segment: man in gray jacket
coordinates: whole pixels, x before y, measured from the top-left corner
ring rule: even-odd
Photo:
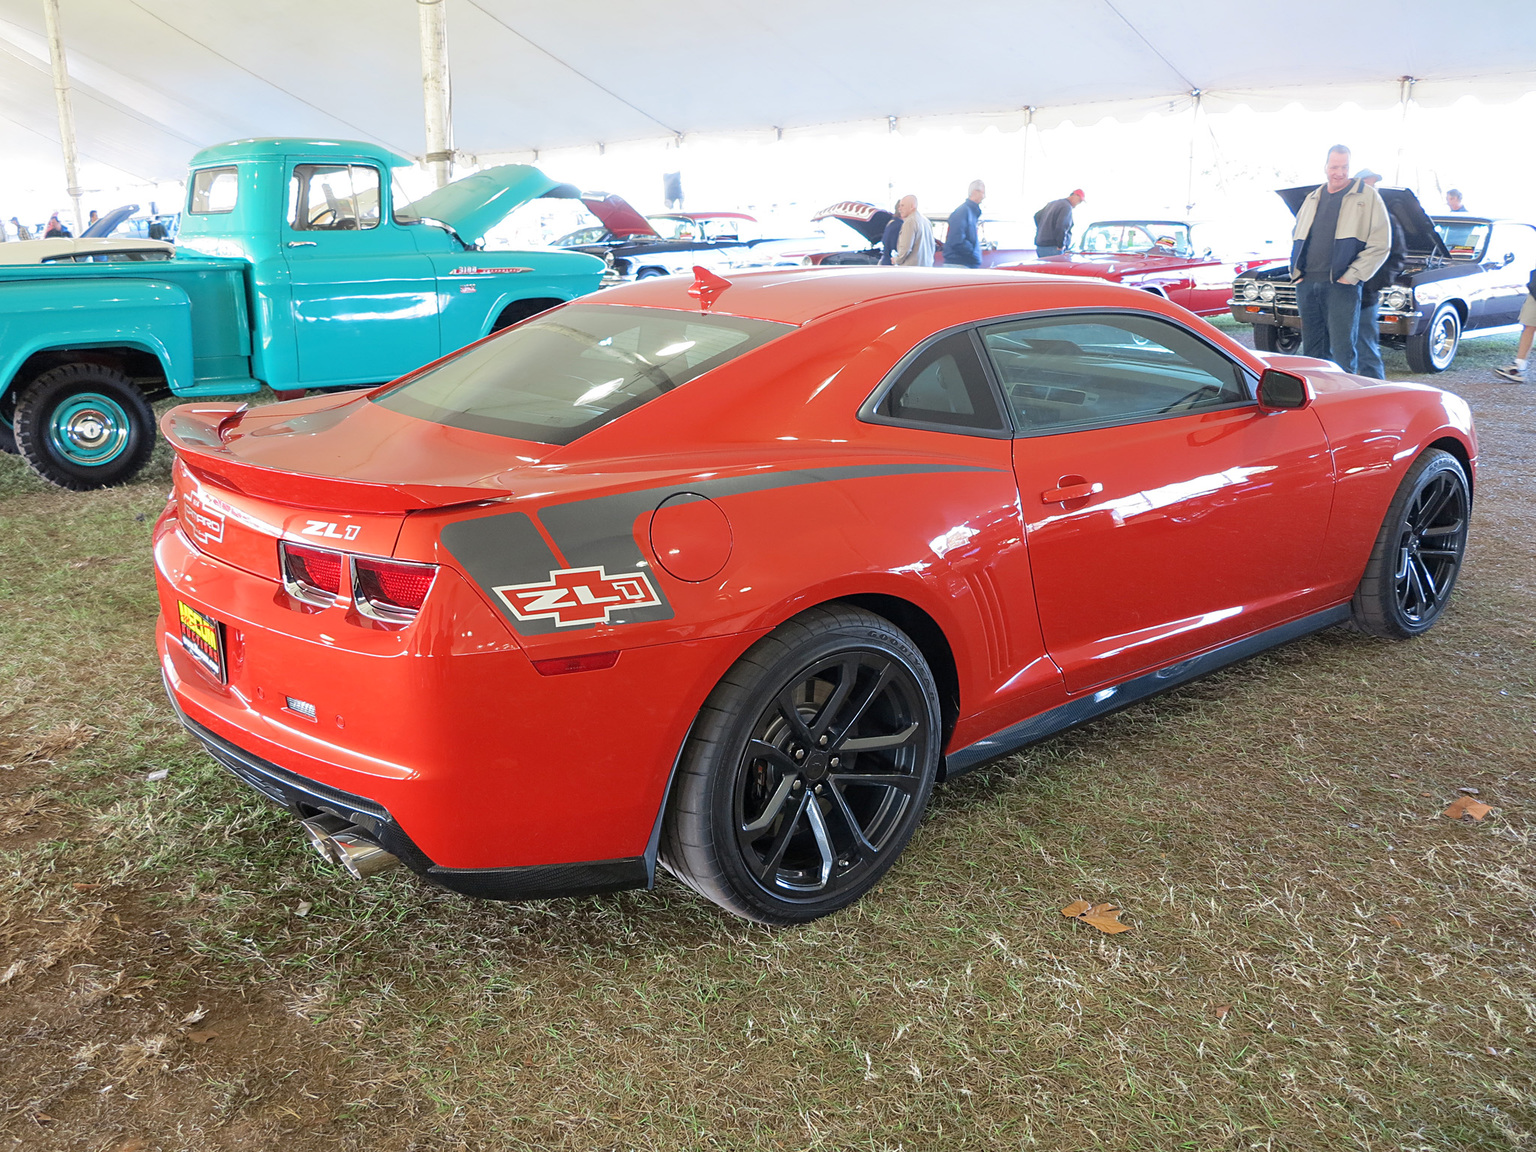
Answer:
[[[934,263],[935,242],[929,221],[917,208],[917,197],[909,194],[897,202],[897,213],[903,221],[892,263],[898,266],[932,267]]]
[[[1298,210],[1291,256],[1291,279],[1297,282],[1297,299],[1302,322],[1304,355],[1332,360],[1349,373],[1357,368],[1355,340],[1361,305],[1361,283],[1370,278],[1387,258],[1391,245],[1391,222],[1384,202],[1371,184],[1349,177],[1350,150],[1337,144],[1328,153],[1325,165],[1326,183],[1309,194]]]

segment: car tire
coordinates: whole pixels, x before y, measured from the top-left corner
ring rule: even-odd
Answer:
[[[638,280],[661,277],[665,276],[669,274],[666,270],[652,267],[640,270],[635,277]]]
[[[1449,368],[1457,353],[1462,330],[1460,312],[1449,302],[1440,305],[1434,313],[1430,323],[1422,332],[1408,337],[1405,348],[1408,364],[1411,370],[1418,373],[1439,373]]]
[[[12,423],[19,451],[36,473],[57,486],[73,490],[88,490],[122,483],[132,478],[150,458],[155,442],[154,416],[150,404],[125,374],[101,364],[77,362],[60,365],[36,377],[19,395]]]
[[[1352,619],[1357,629],[1373,636],[1404,640],[1427,631],[1443,612],[1453,590],[1464,555],[1471,504],[1470,486],[1461,463],[1448,452],[1429,448],[1413,462],[1393,498],[1352,603]]]
[[[852,606],[830,605],[808,610],[759,640],[739,658],[707,698],[689,735],[664,821],[660,860],[675,876],[704,896],[739,916],[775,926],[805,922],[845,908],[874,886],[896,860],[920,822],[935,781],[942,748],[941,710],[934,679],[917,645],[890,621]]]
[[[1286,326],[1266,324],[1255,324],[1254,329],[1254,343],[1257,350],[1265,352],[1293,355],[1300,354],[1302,343],[1301,330]]]

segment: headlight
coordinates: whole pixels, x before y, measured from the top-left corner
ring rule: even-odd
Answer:
[[[801,259],[801,266],[814,266],[814,262],[811,256],[807,256]]]
[[[1253,301],[1259,299],[1259,286],[1255,281],[1250,280],[1241,282],[1241,291],[1242,297],[1246,300]]]
[[[1264,284],[1259,290],[1258,294],[1260,299],[1264,302],[1271,302],[1275,299],[1276,293],[1276,287],[1272,284]]]
[[[1382,302],[1389,311],[1405,311],[1410,309],[1412,305],[1412,295],[1411,290],[1400,287],[1392,287],[1382,292]]]

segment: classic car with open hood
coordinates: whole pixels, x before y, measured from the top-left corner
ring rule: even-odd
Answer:
[[[754,217],[739,213],[692,213],[672,212],[645,216],[618,195],[599,192],[582,193],[581,201],[600,224],[578,229],[554,241],[556,247],[588,253],[605,259],[611,268],[611,280],[628,281],[689,272],[697,265],[723,271],[749,259],[750,246],[741,233],[743,224],[757,224]]]
[[[865,242],[866,247],[814,251],[801,254],[798,262],[807,266],[878,265],[883,254],[881,244],[885,228],[894,217],[893,212],[862,201],[843,201],[828,207],[812,217],[812,221],[835,220],[847,226]],[[1013,244],[1018,228],[1014,222],[985,218],[978,224],[983,268],[1008,265],[1034,257],[1035,247]],[[943,264],[942,250],[948,221],[929,217],[935,236],[935,264]]]
[[[1406,267],[1380,294],[1378,321],[1382,345],[1404,350],[1411,371],[1436,374],[1450,367],[1464,333],[1501,327],[1517,322],[1531,268],[1536,265],[1536,228],[1527,223],[1456,213],[1430,217],[1410,189],[1379,187],[1395,229],[1401,229],[1405,242]],[[1300,350],[1302,322],[1287,264],[1246,272],[1233,281],[1229,305],[1233,318],[1254,326],[1254,344],[1261,350],[1287,352]],[[1314,185],[1278,190],[1278,194],[1294,215]]]
[[[189,398],[253,393],[264,384],[280,392],[355,386],[390,380],[512,323],[597,288],[604,264],[584,254],[543,250],[485,252],[478,246],[485,232],[522,203],[537,197],[574,197],[578,191],[522,164],[487,169],[411,203],[390,174],[411,161],[379,146],[355,142],[267,138],[218,145],[193,156],[177,246],[116,238],[6,245],[6,250],[37,251],[39,261],[0,261],[0,449],[20,451],[34,471],[62,488],[85,489],[126,481],[148,460],[156,433],[149,401],[167,393]]]
[[[1274,257],[1251,254],[1236,257],[1218,255],[1199,224],[1184,220],[1138,218],[1098,221],[1087,227],[1071,252],[1007,266],[1012,270],[1092,277],[1150,291],[1205,317],[1228,311],[1233,277],[1260,265],[1274,263]]]

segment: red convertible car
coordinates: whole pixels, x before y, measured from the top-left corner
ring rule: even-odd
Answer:
[[[1101,282],[983,271],[835,268],[642,281],[561,305],[388,385],[254,408],[192,403],[170,410],[162,425],[176,452],[173,496],[154,533],[161,671],[183,721],[221,763],[302,819],[320,853],[360,875],[397,861],[450,890],[510,900],[650,885],[659,863],[727,910],[768,923],[802,922],[848,905],[878,881],[915,831],[935,782],[1271,646],[1346,621],[1380,636],[1407,638],[1432,626],[1451,595],[1465,546],[1477,444],[1466,403],[1429,386],[1363,381],[1317,361],[1256,355],[1165,299]]]
[[[1237,259],[1217,257],[1201,233],[1201,226],[1183,220],[1103,220],[1090,225],[1073,251],[1057,256],[1003,265],[1010,270],[1090,277],[1111,281],[1160,295],[1201,316],[1224,314],[1230,309],[1232,278],[1284,258],[1277,256],[1250,255]]]

